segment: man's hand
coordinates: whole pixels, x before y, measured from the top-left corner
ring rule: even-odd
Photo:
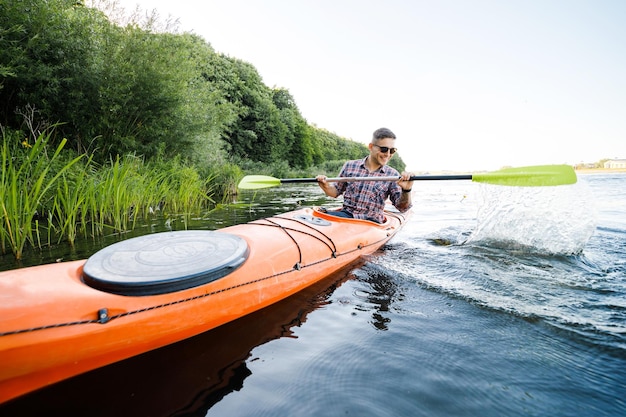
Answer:
[[[338,196],[338,192],[334,185],[330,183],[327,181],[327,177],[323,175],[319,175],[315,177],[320,187],[324,192],[326,195],[335,198]]]
[[[401,175],[401,179],[397,182],[400,187],[404,190],[411,190],[413,185],[413,181],[410,181],[410,177],[414,175],[413,174],[409,172],[403,172]]]

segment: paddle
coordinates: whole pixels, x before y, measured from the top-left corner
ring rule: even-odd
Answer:
[[[451,175],[418,175],[410,177],[412,181],[435,180],[471,180],[475,182],[508,186],[552,186],[572,184],[576,183],[577,177],[572,167],[568,165],[544,165],[540,166],[531,166],[516,168],[508,168],[497,171],[486,173]],[[241,189],[258,189],[272,187],[287,183],[312,183],[317,182],[316,178],[302,178],[282,179],[261,175],[250,175],[244,177],[237,186]],[[397,181],[401,177],[350,177],[326,178],[329,182],[378,181]]]

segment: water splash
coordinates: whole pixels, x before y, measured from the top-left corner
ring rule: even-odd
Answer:
[[[580,254],[596,228],[596,212],[591,191],[586,184],[579,182],[573,185],[549,187],[501,187],[482,184],[480,196],[481,200],[477,215],[477,226],[464,244],[502,248],[525,252],[564,255]]]

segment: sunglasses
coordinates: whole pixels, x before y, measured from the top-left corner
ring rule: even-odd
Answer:
[[[397,148],[393,147],[394,148],[385,147],[373,144],[378,148],[379,148],[381,153],[385,153],[390,152],[393,156],[397,150]]]

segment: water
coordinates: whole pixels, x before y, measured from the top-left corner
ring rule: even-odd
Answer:
[[[283,302],[203,335],[79,376],[0,407],[0,415],[38,415],[55,412],[60,415],[175,416],[615,416],[626,413],[626,174],[580,175],[576,186],[525,189],[487,186],[461,181],[425,182],[414,185],[415,212],[401,233],[378,253]],[[191,221],[194,228],[215,228],[307,205],[327,203],[314,186],[294,186],[258,192],[252,205],[227,208]],[[165,227],[157,219],[151,229]]]

